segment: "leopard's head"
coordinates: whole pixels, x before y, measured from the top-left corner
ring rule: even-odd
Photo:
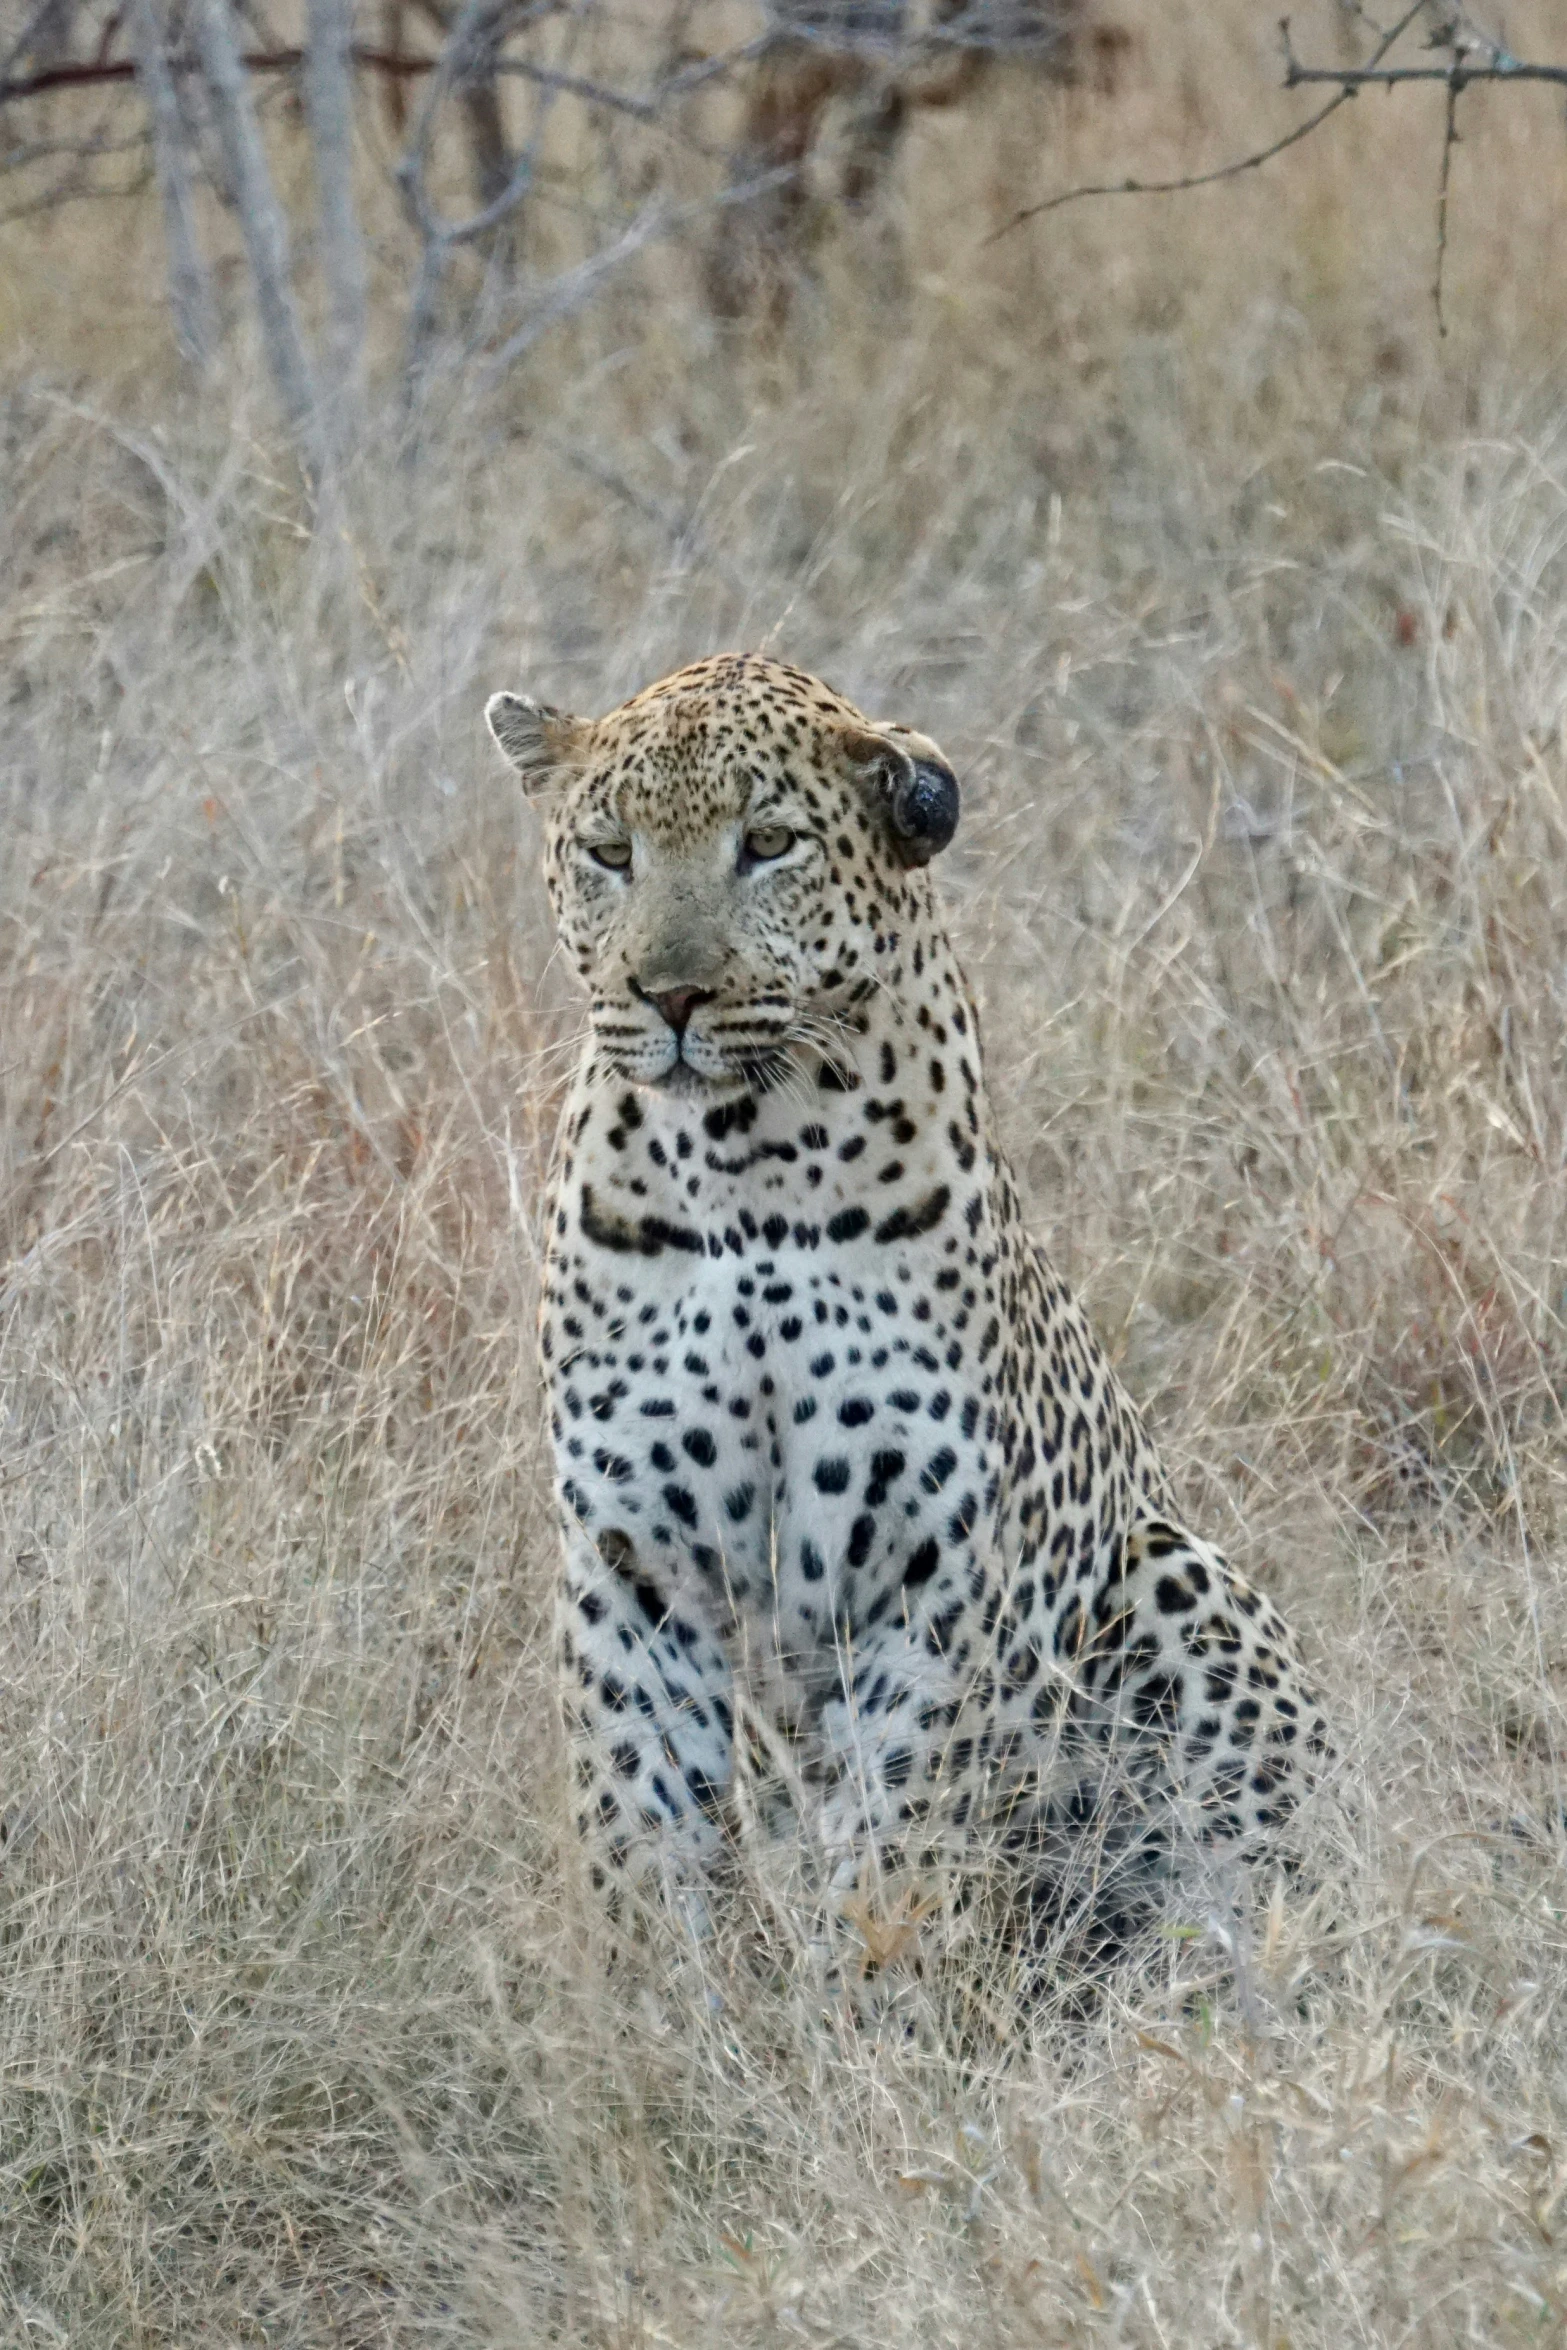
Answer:
[[[548,884],[562,939],[590,993],[594,1038],[609,1072],[633,1083],[679,1091],[727,1092],[775,1083],[795,1056],[840,1050],[860,1004],[897,964],[901,942],[932,917],[928,860],[954,836],[960,803],[956,777],[933,742],[901,726],[873,723],[825,684],[761,655],[733,655],[691,664],[598,720],[583,719],[507,692],[491,697],[486,715],[495,740],[540,803],[546,824]]]

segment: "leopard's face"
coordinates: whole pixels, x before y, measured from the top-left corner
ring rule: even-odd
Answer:
[[[772,1085],[799,1053],[831,1055],[910,924],[930,915],[927,860],[955,829],[958,786],[934,745],[900,727],[874,727],[850,704],[799,672],[756,656],[698,662],[596,722],[575,719],[508,695],[494,696],[487,713],[498,743],[546,802],[548,884],[562,940],[589,991],[595,1040],[609,1075],[639,1085],[712,1094]]]

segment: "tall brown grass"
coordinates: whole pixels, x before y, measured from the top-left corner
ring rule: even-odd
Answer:
[[[1564,2337],[1567,1991],[1560,1811],[1566,1645],[1567,483],[1546,223],[1560,217],[1564,144],[1550,108],[1477,99],[1458,167],[1446,345],[1429,314],[1431,120],[1364,101],[1265,181],[1168,207],[1086,208],[981,250],[975,230],[1046,178],[1197,161],[1275,105],[1253,11],[1168,28],[1150,11],[1120,100],[1021,91],[921,131],[888,217],[827,239],[783,349],[716,338],[690,305],[688,256],[661,254],[492,396],[437,390],[416,463],[398,466],[393,408],[351,489],[349,543],[319,546],[242,369],[221,420],[161,376],[150,263],[115,349],[76,225],[9,248],[31,344],[7,394],[3,590],[8,695],[0,863],[0,2338],[26,2345],[661,2344],[1541,2344]],[[944,741],[969,795],[947,887],[987,1014],[990,1075],[1037,1218],[1156,1417],[1194,1515],[1288,1606],[1341,1725],[1348,1816],[1323,1825],[1315,1877],[1247,1922],[1200,1903],[1098,1997],[1014,2002],[998,1956],[893,2045],[822,2018],[781,1925],[606,1965],[561,1827],[545,1633],[553,1566],[531,1339],[540,1185],[580,1010],[553,962],[532,821],[482,747],[481,694],[511,681],[590,709],[722,643],[769,644]]]

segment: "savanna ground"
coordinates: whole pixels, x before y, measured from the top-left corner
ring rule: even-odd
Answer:
[[[391,411],[351,485],[351,546],[318,544],[243,355],[221,414],[179,392],[163,348],[156,215],[146,205],[7,232],[0,978],[0,2339],[26,2345],[954,2345],[1524,2345],[1567,2335],[1567,1895],[1560,1821],[1567,1670],[1567,1186],[1567,291],[1558,268],[1567,143],[1549,94],[1473,93],[1455,165],[1444,343],[1428,302],[1441,95],[1359,103],[1264,176],[1177,202],[1083,206],[981,247],[1018,197],[1078,178],[1201,164],[1280,123],[1266,15],[1233,1],[1172,32],[1150,5],[1116,106],[1033,86],[921,124],[882,213],[826,244],[782,346],[710,327],[680,252],[664,250],[485,396],[443,390],[409,464]],[[732,643],[772,647],[945,743],[969,795],[945,882],[987,1014],[991,1080],[1037,1217],[1162,1431],[1192,1513],[1286,1604],[1341,1725],[1348,1813],[1322,1819],[1314,1876],[1244,1922],[1196,1911],[1102,1994],[1016,2012],[999,1957],[905,2044],[826,2023],[780,1929],[771,1966],[735,1926],[690,1969],[603,1964],[564,1833],[546,1637],[552,1562],[532,1339],[541,1180],[579,1011],[552,959],[533,820],[482,741],[482,694],[507,683],[596,710],[685,658]]]

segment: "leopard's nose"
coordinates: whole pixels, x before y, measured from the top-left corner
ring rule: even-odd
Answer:
[[[703,987],[682,987],[660,990],[646,989],[636,982],[637,992],[654,1005],[677,1036],[683,1034],[692,1012],[697,1005],[712,1000],[714,990]]]

